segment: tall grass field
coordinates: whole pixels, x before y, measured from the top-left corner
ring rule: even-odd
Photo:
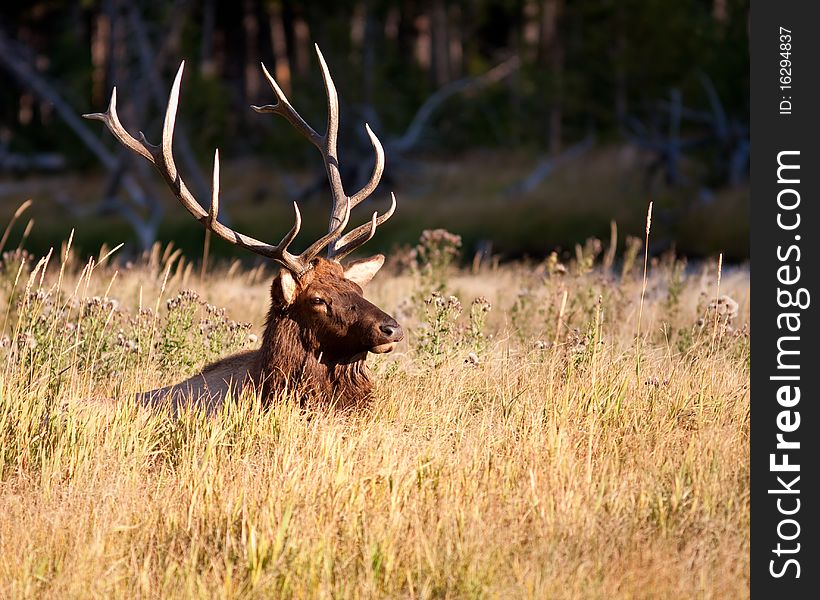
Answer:
[[[65,242],[46,257],[29,255],[14,235],[6,236],[0,268],[0,358],[0,598],[746,598],[749,594],[749,271],[712,260],[688,265],[678,257],[645,255],[644,235],[615,244],[593,240],[544,261],[507,264],[462,257],[457,235],[428,230],[415,248],[394,252],[365,295],[401,322],[408,334],[395,353],[368,358],[376,388],[371,404],[352,411],[302,406],[290,396],[264,406],[250,393],[228,400],[214,416],[193,409],[178,416],[136,405],[135,393],[177,382],[219,357],[259,344],[274,267],[216,263],[205,272],[168,246],[128,262],[114,248],[87,259]]]

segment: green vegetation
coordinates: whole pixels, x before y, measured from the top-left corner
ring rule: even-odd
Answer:
[[[491,241],[493,251],[505,259],[527,256],[541,258],[556,249],[564,260],[575,257],[574,244],[593,236],[608,240],[611,220],[615,218],[622,232],[641,232],[648,202],[640,177],[641,154],[635,155],[626,165],[618,147],[599,149],[558,171],[531,194],[517,198],[504,197],[504,189],[533,166],[533,159],[519,155],[482,153],[448,162],[429,163],[426,172],[381,190],[351,216],[363,222],[371,210],[384,210],[389,204],[389,191],[396,191],[399,208],[367,248],[388,253],[393,247],[414,246],[421,231],[446,226],[461,234],[463,261],[470,264],[478,241]],[[654,197],[657,216],[652,237],[660,250],[673,247],[691,257],[710,257],[722,252],[733,263],[748,258],[749,222],[749,191],[747,186],[719,193],[710,204],[687,204],[687,191],[673,191]],[[233,227],[263,240],[279,239],[291,224],[293,214],[280,180],[265,160],[223,167],[223,207]],[[30,213],[37,222],[26,246],[42,254],[76,227],[75,246],[90,253],[106,243],[109,247],[134,238],[119,216],[97,216],[81,221],[52,203],[49,189],[75,190],[77,196],[92,197],[93,178],[58,178],[31,194],[35,201]],[[161,189],[167,217],[159,233],[160,239],[182,249],[190,258],[201,257],[204,233],[167,190]],[[329,201],[325,196],[300,204],[304,219],[303,230],[296,242],[323,234]],[[218,256],[247,259],[247,254],[215,239],[211,251]],[[0,208],[0,220],[7,220],[16,206],[16,200]],[[264,201],[252,201],[261,190],[269,190]],[[321,165],[320,157],[312,155],[312,165]],[[137,252],[132,241],[124,251]]]

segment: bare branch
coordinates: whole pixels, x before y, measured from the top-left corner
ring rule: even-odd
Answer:
[[[516,196],[528,194],[537,188],[553,171],[567,163],[581,156],[594,146],[595,138],[592,134],[557,155],[541,160],[532,170],[529,174],[517,183],[511,186],[507,191],[507,195],[512,196]]]
[[[474,77],[466,77],[450,83],[442,87],[425,100],[414,116],[404,134],[399,138],[389,142],[390,151],[404,153],[417,144],[427,123],[438,107],[455,94],[463,92],[474,91],[502,80],[520,68],[520,57],[516,55],[502,62],[481,75]]]
[[[148,207],[150,215],[146,218],[141,217],[137,211],[122,202],[112,202],[113,189],[105,195],[102,205],[94,210],[112,209],[121,214],[130,224],[139,238],[141,247],[146,248],[153,242],[162,213],[162,206],[152,198],[148,198],[139,184],[133,176],[125,171],[124,165],[119,157],[109,151],[81,120],[74,109],[63,98],[58,91],[36,72],[25,57],[25,50],[21,45],[10,39],[0,29],[0,62],[24,86],[29,88],[43,100],[51,104],[59,116],[109,172],[111,181],[116,183],[117,188],[121,182],[132,202],[139,207]]]

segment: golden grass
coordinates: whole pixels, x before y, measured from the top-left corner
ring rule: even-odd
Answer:
[[[163,372],[152,355],[105,378],[73,361],[60,373],[47,361],[26,369],[25,350],[7,349],[0,387],[0,597],[451,598],[740,598],[749,596],[749,401],[748,340],[724,326],[714,342],[711,318],[696,324],[715,289],[715,265],[688,274],[677,293],[669,263],[650,264],[642,317],[640,379],[636,373],[635,334],[643,282],[636,274],[613,280],[597,270],[545,277],[528,264],[452,274],[446,288],[466,302],[483,294],[494,304],[478,365],[464,362],[469,348],[457,338],[444,341],[450,351],[439,367],[430,367],[413,344],[422,326],[405,303],[418,284],[411,275],[381,274],[367,294],[389,312],[402,314],[410,335],[397,354],[373,358],[377,394],[371,406],[353,414],[321,409],[303,410],[286,398],[265,410],[251,396],[228,402],[218,416],[186,413],[179,420],[132,405],[132,393],[182,376]],[[151,262],[115,273],[113,265],[82,274],[77,266],[53,267],[31,282],[32,291],[53,289],[61,277],[62,299],[107,294],[120,300],[125,311],[156,304],[188,286],[261,332],[270,274],[225,269],[201,282],[156,254]],[[748,270],[724,270],[720,290],[740,303],[734,327],[749,321]],[[14,341],[29,327],[12,301],[5,331]],[[116,402],[86,402],[85,398],[111,396],[118,389]],[[0,306],[7,309],[10,283],[3,288]],[[25,272],[15,289],[26,286]]]

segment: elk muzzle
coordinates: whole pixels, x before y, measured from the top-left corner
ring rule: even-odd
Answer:
[[[395,319],[389,318],[380,324],[378,328],[381,335],[385,341],[370,348],[369,352],[376,354],[390,353],[403,338],[404,334],[402,328]]]

